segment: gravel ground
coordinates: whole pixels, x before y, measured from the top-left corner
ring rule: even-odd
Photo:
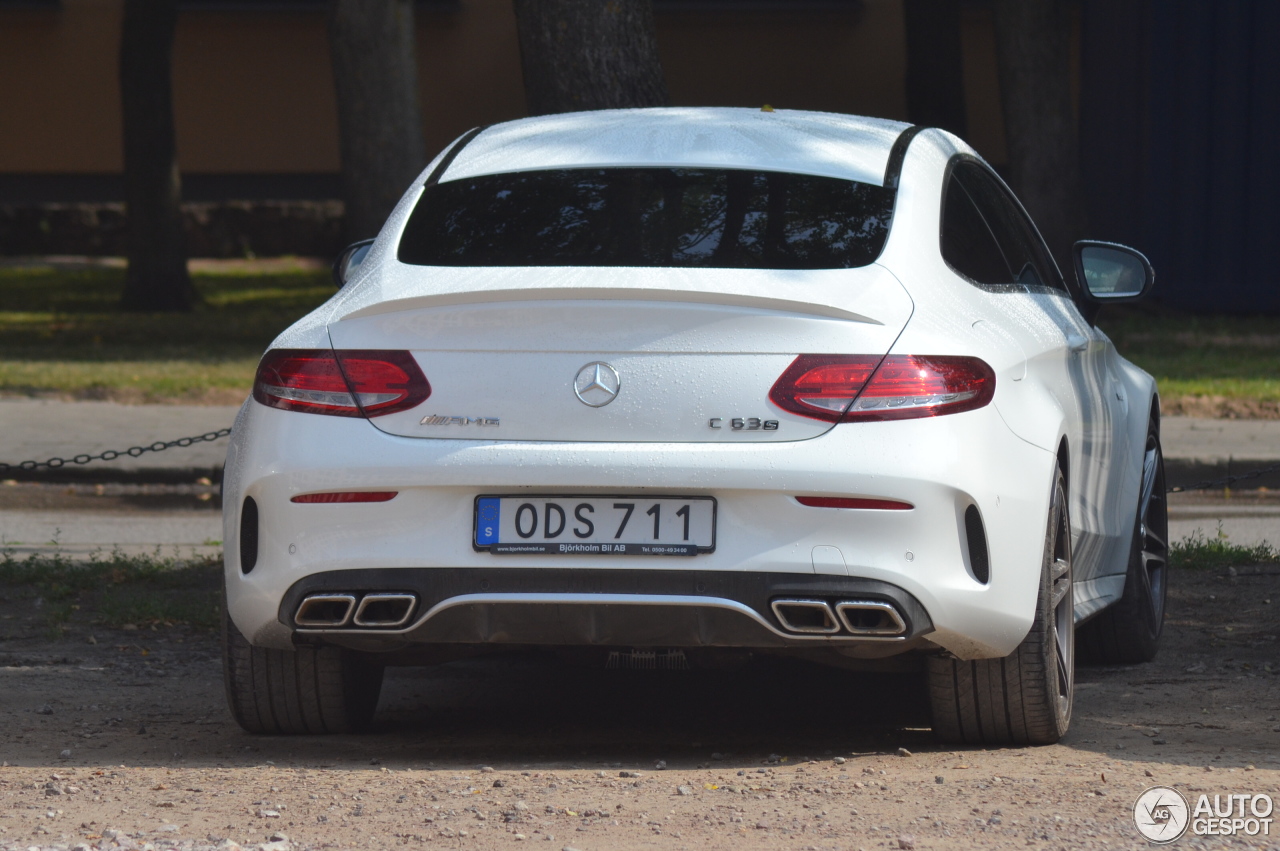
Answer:
[[[24,589],[0,588],[0,849],[201,849],[283,851],[420,847],[471,849],[756,849],[1143,848],[1131,815],[1136,795],[1153,784],[1176,786],[1185,794],[1280,794],[1280,570],[1271,565],[1222,576],[1179,572],[1173,578],[1166,643],[1156,663],[1134,667],[1081,669],[1072,731],[1060,745],[1039,748],[945,749],[931,742],[917,676],[902,674],[871,676],[763,658],[730,669],[658,672],[608,671],[552,654],[492,657],[433,668],[390,670],[373,733],[310,739],[250,736],[237,729],[224,707],[217,636],[178,628],[107,630],[76,620],[63,638],[49,639]],[[1280,849],[1280,831],[1266,837],[1182,838],[1179,846]]]

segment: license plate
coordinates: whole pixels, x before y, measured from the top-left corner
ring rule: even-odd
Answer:
[[[480,495],[475,500],[474,548],[497,554],[673,555],[690,556],[714,551],[716,503],[714,497],[560,496],[518,496]]]

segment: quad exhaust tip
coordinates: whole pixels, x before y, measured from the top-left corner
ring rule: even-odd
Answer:
[[[354,616],[354,624],[361,627],[392,628],[403,626],[411,617],[416,599],[415,595],[400,593],[377,593],[364,595]]]
[[[412,617],[417,601],[416,595],[408,593],[379,593],[362,594],[345,593],[312,594],[303,599],[294,616],[296,626],[307,628],[339,629],[353,627],[391,629],[404,626]]]
[[[907,632],[907,626],[895,607],[890,603],[879,601],[843,601],[836,604],[836,612],[844,628],[851,634],[869,636],[901,636]]]
[[[785,630],[801,634],[834,635],[843,632],[854,637],[885,638],[904,637],[908,631],[907,624],[895,606],[890,602],[863,600],[836,601],[834,608],[827,601],[812,599],[780,599],[772,602],[772,609]]]
[[[316,594],[306,597],[299,606],[294,618],[296,624],[305,627],[317,627],[338,628],[346,626],[349,622],[357,599],[351,594]]]
[[[834,634],[840,632],[841,626],[827,602],[822,600],[802,599],[780,599],[772,602],[772,609],[784,628],[792,632],[808,634]]]

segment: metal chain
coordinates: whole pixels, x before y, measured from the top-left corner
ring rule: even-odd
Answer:
[[[176,447],[187,447],[197,443],[210,442],[231,435],[232,428],[226,428],[198,436],[186,437],[170,441],[158,441],[146,446],[136,446],[121,451],[109,450],[96,455],[80,454],[68,459],[54,457],[44,461],[26,461],[16,464],[0,463],[0,473],[16,470],[30,471],[44,467],[59,468],[68,463],[82,465],[96,460],[111,461],[125,455],[135,458],[149,452],[157,452]]]
[[[1189,485],[1175,487],[1167,489],[1166,493],[1176,493],[1195,490],[1206,490],[1230,487],[1233,482],[1252,479],[1280,470],[1280,464],[1278,464],[1236,475],[1231,475],[1220,479],[1208,480]]]
[[[81,465],[97,460],[112,461],[125,455],[135,458],[149,452],[157,452],[176,447],[188,447],[197,443],[214,441],[231,434],[232,428],[226,428],[196,436],[182,438],[170,441],[158,441],[146,446],[135,446],[125,450],[108,450],[96,455],[80,454],[68,459],[55,457],[42,461],[29,460],[16,464],[0,462],[0,473],[16,470],[30,471],[44,467],[57,469],[69,463]],[[1254,479],[1280,470],[1280,464],[1239,474],[1166,489],[1167,494],[1198,490],[1208,490],[1230,487],[1234,482]]]

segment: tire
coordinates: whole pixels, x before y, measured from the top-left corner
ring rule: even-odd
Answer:
[[[1044,546],[1036,608],[1031,630],[1017,648],[1005,658],[967,661],[932,656],[928,659],[927,674],[935,737],[947,743],[1036,745],[1056,743],[1067,731],[1071,716],[1074,685],[1074,621],[1069,518],[1064,479],[1060,470],[1055,475]]]
[[[368,727],[376,708],[383,678],[383,667],[370,663],[354,652],[334,647],[299,647],[294,652],[252,646],[232,622],[224,607],[222,640],[223,650],[224,682],[228,704],[237,723],[248,732],[270,734],[315,734],[355,732]]]
[[[1080,627],[1080,652],[1083,660],[1100,664],[1132,664],[1152,661],[1157,654],[1164,622],[1168,575],[1168,516],[1164,467],[1157,422],[1153,419],[1150,423],[1144,453],[1143,472],[1130,555],[1122,598]]]

